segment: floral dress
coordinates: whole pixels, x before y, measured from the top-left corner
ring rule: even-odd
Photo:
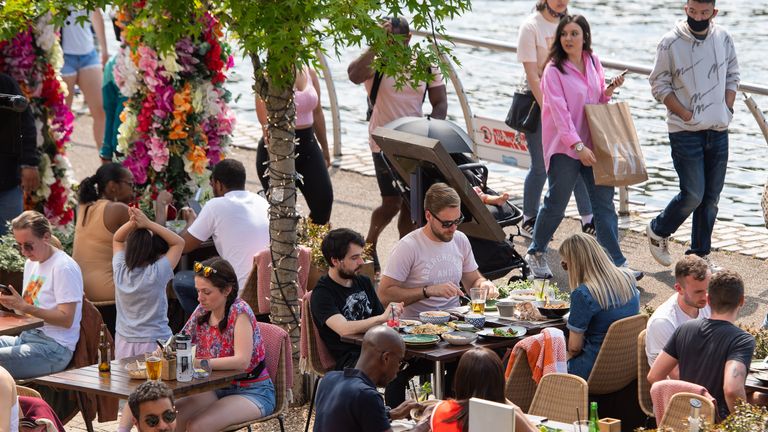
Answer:
[[[251,308],[244,300],[237,298],[230,308],[224,333],[220,332],[218,326],[211,326],[207,321],[201,324],[197,320],[208,311],[198,306],[184,327],[182,331],[190,336],[192,344],[196,344],[196,358],[203,359],[226,357],[234,355],[234,333],[236,318],[241,314],[247,314],[253,330],[253,351],[247,371],[251,371],[265,359],[265,350],[255,316]],[[259,380],[269,376],[266,368],[262,368],[261,373],[256,377],[247,376],[246,380]]]

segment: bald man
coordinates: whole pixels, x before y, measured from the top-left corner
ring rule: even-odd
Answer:
[[[316,420],[314,426],[314,431],[354,432],[361,431],[380,432],[391,431],[390,421],[407,417],[411,409],[420,406],[416,401],[408,400],[392,410],[385,406],[382,396],[377,392],[377,387],[384,387],[394,379],[400,369],[405,353],[405,346],[399,334],[387,326],[375,326],[365,333],[360,357],[354,368],[347,368],[343,371],[329,372],[320,383],[317,394]]]

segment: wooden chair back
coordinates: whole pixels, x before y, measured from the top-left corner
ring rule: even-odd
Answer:
[[[713,403],[706,397],[693,393],[681,392],[672,396],[668,403],[664,412],[663,418],[659,426],[660,428],[665,427],[676,431],[681,430],[688,430],[688,418],[691,413],[690,399],[696,399],[701,402],[700,416],[704,418],[710,425],[714,425],[715,421],[715,408]]]
[[[650,388],[651,386],[647,379],[650,368],[648,362],[648,358],[646,354],[646,330],[644,330],[638,335],[637,344],[637,367],[638,395],[639,405],[642,411],[649,417],[654,417],[653,405],[650,393]]]
[[[636,379],[638,358],[637,351],[637,340],[640,333],[645,329],[648,317],[644,314],[640,314],[618,320],[610,326],[600,350],[588,380],[590,394],[600,395],[614,393],[624,388]]]
[[[588,406],[588,385],[584,379],[575,375],[559,373],[551,373],[543,376],[537,388],[528,413],[533,415],[544,416],[551,420],[570,424],[578,420],[586,418]]]
[[[511,372],[505,384],[505,397],[519,407],[524,412],[528,412],[537,389],[537,384],[533,379],[531,370],[524,350],[519,349],[516,353]]]

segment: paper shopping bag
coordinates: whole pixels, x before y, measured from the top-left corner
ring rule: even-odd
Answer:
[[[593,172],[596,185],[611,186],[625,186],[641,183],[648,179],[644,159],[628,104],[624,102],[609,104],[586,105],[585,110],[590,129],[593,148],[597,162],[593,167]]]

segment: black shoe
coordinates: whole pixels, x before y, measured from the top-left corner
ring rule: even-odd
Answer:
[[[593,222],[589,222],[591,223],[582,224],[582,232],[589,235],[594,236],[596,235],[596,230],[595,226]]]
[[[528,237],[526,238],[532,239],[536,219],[535,217],[530,219],[529,219],[522,224],[520,228],[520,234],[524,237]]]

